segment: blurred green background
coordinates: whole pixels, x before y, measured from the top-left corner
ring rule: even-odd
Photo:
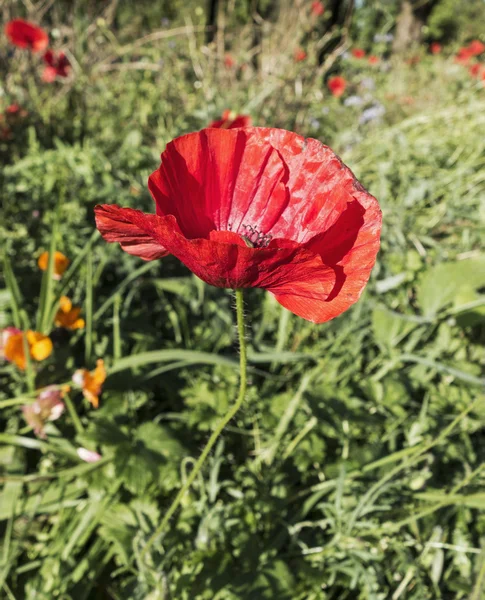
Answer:
[[[91,368],[103,357],[109,372],[97,411],[75,389],[70,396],[81,421],[77,424],[69,411],[45,426],[46,438],[35,437],[20,408],[31,401],[25,375],[9,362],[0,362],[0,520],[0,597],[8,599],[326,600],[481,599],[485,597],[485,439],[483,435],[485,344],[485,115],[485,53],[457,63],[457,52],[473,40],[485,41],[484,0],[341,0],[326,0],[322,15],[306,0],[133,1],[4,0],[0,6],[0,112],[9,131],[0,140],[3,268],[0,292],[0,328],[13,325],[15,305],[32,325],[44,302],[37,256],[54,247],[72,260],[67,276],[51,285],[52,298],[66,292],[81,309],[87,328],[74,332],[52,328],[53,356],[36,366],[35,387],[68,382],[76,368]],[[203,128],[226,109],[252,116],[255,125],[286,128],[330,145],[381,204],[384,219],[381,252],[363,298],[343,316],[316,326],[287,312],[262,290],[250,290],[246,297],[251,372],[246,404],[225,432],[168,532],[144,561],[140,553],[202,449],[213,426],[238,394],[238,360],[231,291],[207,287],[172,257],[147,264],[102,241],[94,231],[93,206],[111,202],[153,212],[146,182],[167,142],[181,134]],[[22,16],[49,31],[51,47],[65,52],[71,64],[69,77],[43,83],[41,57],[13,47],[3,33],[3,24]],[[327,80],[338,73],[348,81],[344,96],[335,99],[327,89]],[[88,465],[75,454],[80,446],[99,452],[103,460]],[[24,110],[13,118],[5,112],[14,102]],[[367,53],[363,60],[351,56],[357,46]],[[442,45],[439,54],[429,51],[433,41]],[[295,61],[296,50],[305,50],[305,60]]]

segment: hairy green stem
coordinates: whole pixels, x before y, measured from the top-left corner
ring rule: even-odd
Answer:
[[[165,514],[163,519],[157,529],[149,539],[142,553],[142,558],[146,556],[156,540],[165,530],[171,518],[179,506],[183,498],[188,491],[201,470],[211,450],[226,426],[234,417],[241,407],[245,397],[247,384],[247,353],[245,337],[244,309],[243,302],[243,289],[235,289],[236,304],[237,326],[240,351],[240,385],[237,400],[218,424],[209,439],[199,458],[195,464],[185,483],[180,490]]]

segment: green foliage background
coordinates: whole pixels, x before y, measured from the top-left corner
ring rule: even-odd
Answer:
[[[251,26],[241,10],[225,32],[224,45],[204,46],[204,6],[172,2],[113,5],[56,2],[43,18],[58,46],[70,50],[74,75],[70,81],[44,85],[29,58],[1,41],[3,108],[15,100],[30,114],[14,125],[13,139],[0,141],[3,254],[15,273],[23,316],[33,324],[40,304],[41,276],[35,261],[52,243],[74,261],[73,269],[51,293],[59,295],[62,285],[84,314],[91,335],[52,330],[55,352],[37,373],[36,386],[69,381],[75,368],[93,368],[97,357],[105,358],[109,373],[98,410],[91,409],[76,390],[70,395],[83,425],[77,429],[69,413],[46,426],[47,440],[37,439],[23,420],[19,405],[30,401],[23,374],[7,363],[0,364],[1,397],[0,592],[6,598],[233,600],[428,599],[480,599],[485,577],[484,463],[485,257],[483,250],[485,211],[485,89],[451,58],[458,42],[479,33],[471,19],[458,23],[442,56],[430,57],[424,47],[415,51],[422,61],[413,65],[393,56],[376,67],[341,56],[324,73],[317,64],[318,41],[310,32],[306,14],[268,29],[261,52],[261,72],[251,67]],[[337,319],[317,327],[290,314],[259,289],[246,293],[250,354],[250,386],[243,410],[227,429],[168,532],[145,561],[140,554],[217,421],[237,395],[238,359],[231,292],[206,286],[170,257],[147,265],[99,239],[94,233],[93,206],[106,201],[152,211],[146,181],[167,141],[178,135],[201,128],[227,108],[252,114],[255,124],[291,129],[331,145],[382,204],[384,219],[382,247],[370,284],[358,304]],[[324,77],[342,72],[359,106],[329,97]],[[12,325],[12,282],[6,269],[0,295],[0,327]],[[377,54],[390,54],[366,32],[369,4],[364,3],[354,28]],[[430,31],[444,31],[449,5],[445,0],[431,17]],[[99,451],[103,458],[99,463],[84,464],[75,453],[80,446]],[[228,49],[245,69],[225,70],[222,57]],[[309,60],[294,65],[293,48],[305,42]],[[378,108],[381,117],[365,120],[362,111]],[[17,16],[21,9],[11,2],[3,16]],[[385,19],[373,34],[392,31]],[[155,30],[163,34],[148,40],[141,37]]]

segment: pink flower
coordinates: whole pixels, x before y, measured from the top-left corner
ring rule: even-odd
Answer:
[[[62,400],[66,389],[58,386],[50,386],[43,389],[32,404],[24,405],[22,408],[24,418],[28,424],[33,428],[35,434],[42,438],[46,437],[44,426],[47,421],[53,421],[59,419],[65,410],[65,406]]]
[[[80,459],[88,463],[94,463],[99,461],[102,457],[100,454],[94,451],[89,450],[83,447],[79,447],[76,451]]]

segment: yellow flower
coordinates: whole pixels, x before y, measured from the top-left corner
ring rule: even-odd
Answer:
[[[104,361],[101,359],[97,359],[97,367],[91,372],[86,369],[80,369],[75,372],[72,379],[75,383],[81,387],[85,398],[92,404],[94,408],[98,408],[99,404],[99,396],[102,390],[102,386],[106,379],[106,370],[104,366]]]
[[[11,333],[5,338],[3,351],[5,359],[16,364],[19,369],[25,370],[26,366],[26,358],[24,348],[23,332],[16,329],[15,333]],[[49,337],[35,331],[29,330],[25,333],[31,357],[37,361],[41,361],[49,357],[52,352],[53,348],[52,342]]]
[[[61,252],[55,251],[54,256],[54,260],[53,279],[60,280],[63,274],[66,270],[70,262],[70,260],[63,254]],[[49,258],[49,254],[47,251],[42,253],[39,257],[38,262],[38,267],[43,271],[47,270],[48,266]]]
[[[55,317],[55,326],[61,327],[72,330],[84,328],[85,324],[84,319],[78,317],[82,308],[72,306],[72,302],[67,296],[62,296],[60,300],[59,307]]]

